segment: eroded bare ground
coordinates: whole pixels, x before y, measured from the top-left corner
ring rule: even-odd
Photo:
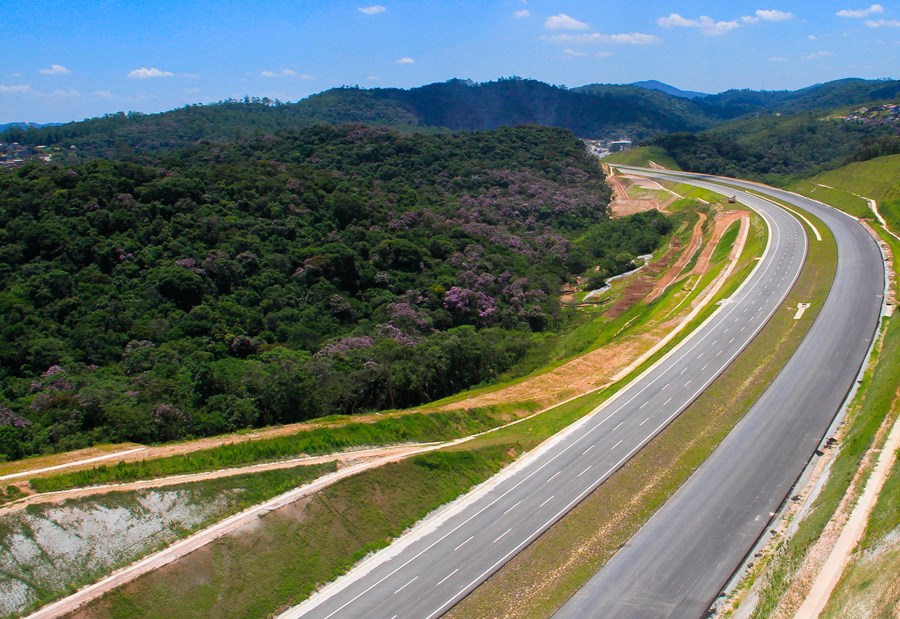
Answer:
[[[655,209],[665,212],[667,207],[680,196],[664,187],[651,179],[638,176],[624,175],[609,175],[608,181],[613,191],[613,199],[610,204],[610,212],[613,217],[621,217],[641,212]],[[635,198],[629,195],[629,187],[638,187],[662,192],[667,194],[666,199],[642,198]]]

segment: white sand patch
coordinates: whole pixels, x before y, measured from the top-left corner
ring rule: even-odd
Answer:
[[[0,517],[0,578],[0,617],[18,614],[35,602],[35,589],[64,591],[73,583],[90,582],[121,566],[129,564],[153,550],[179,538],[185,530],[194,529],[225,511],[230,503],[226,494],[211,500],[196,501],[191,491],[183,489],[157,489],[115,496],[105,495],[93,501],[70,502],[60,505],[46,504]]]

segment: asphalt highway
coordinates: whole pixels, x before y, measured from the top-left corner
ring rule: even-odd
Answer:
[[[856,379],[874,335],[883,300],[884,281],[882,255],[869,233],[856,221],[832,209],[790,193],[730,179],[727,183],[767,193],[810,211],[832,230],[838,247],[838,266],[831,292],[807,337],[770,387],[711,456],[679,490],[609,562],[554,616],[560,619],[595,617],[641,619],[668,617],[702,618],[761,535],[765,535],[773,514],[777,511],[815,452]],[[681,181],[712,188],[724,179],[682,176]]]
[[[770,238],[766,253],[745,283],[698,329],[676,349],[598,410],[542,445],[507,470],[401,538],[282,617],[360,617],[394,619],[405,617],[424,619],[440,616],[586,497],[678,415],[726,368],[776,311],[798,276],[807,252],[807,236],[798,220],[772,203],[730,188],[727,193],[760,213],[769,227]],[[727,511],[748,511],[739,504],[751,503],[753,516],[768,520],[769,503],[756,501],[755,495],[741,495],[735,503],[715,499],[694,507],[710,514],[719,503]],[[832,359],[841,370],[860,362],[828,347],[822,358]],[[659,535],[672,547],[681,547],[682,532],[673,528]],[[876,315],[856,316],[856,322],[866,323],[870,338]],[[810,454],[825,429],[809,431]],[[816,388],[797,387],[804,398],[815,399]],[[866,334],[855,328],[850,339],[863,341]],[[648,567],[652,574],[667,569],[661,562]],[[716,571],[730,576],[727,566],[716,561]],[[829,381],[837,381],[836,373],[823,368]],[[731,446],[730,454],[741,454],[745,448]],[[600,609],[595,616],[614,616]],[[831,326],[833,336],[844,329]],[[753,532],[735,534],[754,538]],[[739,483],[740,474],[727,483]],[[834,416],[834,408],[822,418]],[[580,594],[578,600],[591,600]]]

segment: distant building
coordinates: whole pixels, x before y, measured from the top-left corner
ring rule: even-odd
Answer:
[[[619,140],[610,142],[608,148],[610,152],[617,152],[630,149],[632,146],[632,142],[629,140]]]

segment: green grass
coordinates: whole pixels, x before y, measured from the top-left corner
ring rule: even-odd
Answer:
[[[785,303],[759,335],[717,381],[647,446],[561,521],[451,611],[448,617],[490,616],[497,613],[498,600],[514,600],[516,605],[504,604],[505,617],[548,617],[603,565],[677,489],[708,456],[765,390],[805,337],[827,295],[837,262],[834,238],[827,234],[822,242],[811,247],[801,276]],[[791,308],[799,301],[811,301],[813,305],[802,320],[795,321]],[[530,430],[531,420],[499,431],[522,434]],[[478,439],[488,440],[491,434]]]
[[[47,492],[92,485],[127,482],[173,475],[213,470],[293,457],[303,454],[310,455],[326,454],[361,446],[422,442],[444,441],[480,432],[504,423],[504,406],[495,406],[478,409],[425,414],[415,413],[387,418],[371,423],[352,423],[335,427],[318,428],[287,436],[235,443],[175,456],[134,462],[124,462],[111,466],[100,466],[85,470],[33,479],[30,486],[38,492]],[[527,403],[517,403],[519,407],[528,407]]]
[[[644,167],[649,167],[649,162],[652,161],[671,170],[679,170],[681,169],[672,157],[663,149],[659,147],[640,147],[611,154],[600,161],[607,163],[614,163]]]
[[[2,506],[25,496],[25,493],[17,487],[13,485],[9,485],[4,489],[0,487],[0,506]]]
[[[819,174],[807,180],[796,182],[790,189],[841,209],[856,217],[873,218],[866,202],[854,194],[876,200],[882,214],[895,231],[900,223],[900,210],[896,205],[900,199],[900,155],[891,155],[862,162],[853,163],[837,169]]]
[[[150,492],[177,496],[179,502],[200,505],[220,504],[218,509],[192,527],[170,530],[161,536],[167,542],[154,546],[140,544],[119,549],[117,556],[98,560],[90,565],[82,565],[77,562],[64,565],[48,565],[46,570],[37,569],[26,573],[17,573],[15,564],[7,566],[2,577],[22,579],[28,582],[37,599],[27,608],[21,608],[15,617],[72,593],[79,588],[101,579],[116,569],[129,564],[175,541],[238,512],[300,486],[336,469],[335,461],[323,464],[295,467],[170,486],[161,489],[119,492],[67,500],[63,505],[47,504],[30,506],[26,511],[30,519],[38,518],[40,522],[56,523],[61,518],[56,514],[61,510],[66,513],[76,510],[114,510],[123,509],[130,512],[141,512],[146,509],[139,499]],[[31,535],[30,520],[22,521],[20,512],[8,515],[0,519],[0,542],[8,544],[8,538],[20,535]],[[66,578],[63,584],[57,574],[64,574]],[[116,547],[115,542],[111,542],[110,547]]]
[[[254,525],[220,539],[166,567],[139,578],[75,613],[72,617],[142,617],[218,617],[222,619],[270,616],[306,598],[318,584],[330,581],[368,553],[383,547],[428,513],[470,489],[474,485],[489,478],[519,454],[513,449],[498,446],[473,450],[423,455],[388,465],[337,482],[311,498],[260,518]]]

